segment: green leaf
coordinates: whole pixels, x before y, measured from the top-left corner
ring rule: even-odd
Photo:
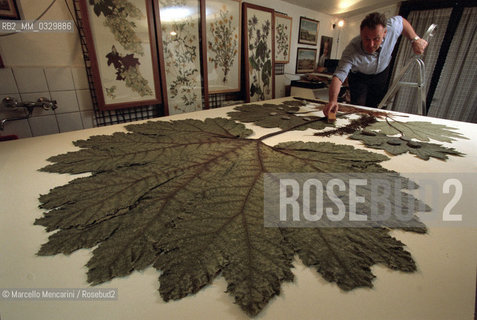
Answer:
[[[404,250],[401,242],[390,236],[385,229],[375,228],[291,228],[284,230],[285,238],[292,243],[300,258],[305,265],[316,269],[328,281],[337,283],[342,290],[349,290],[359,287],[371,287],[374,276],[369,268],[376,263],[381,263],[391,269],[407,272],[412,272],[416,270],[415,264],[410,254]],[[347,272],[350,268],[355,272]]]
[[[462,156],[464,155],[452,148],[447,148],[437,144],[421,142],[410,141],[406,138],[390,137],[382,133],[376,132],[375,135],[365,134],[362,132],[357,132],[349,138],[356,140],[361,140],[367,146],[376,149],[384,150],[393,155],[400,155],[408,152],[415,155],[424,160],[428,160],[432,157],[443,160],[449,159],[447,155]]]
[[[242,124],[226,119],[217,118],[204,120],[159,121],[127,126],[129,133],[117,133],[110,136],[99,136],[76,142],[81,150],[50,158],[56,163],[42,170],[50,172],[92,172],[91,176],[76,179],[40,197],[41,207],[48,210],[35,224],[45,226],[48,231],[57,230],[40,249],[39,255],[69,254],[81,248],[95,248],[88,264],[88,283],[97,284],[153,266],[160,271],[160,293],[165,301],[180,299],[197,292],[221,274],[228,283],[227,289],[241,308],[250,315],[257,315],[272,298],[280,293],[281,283],[294,280],[291,270],[294,255],[298,254],[305,264],[316,269],[327,281],[334,281],[345,290],[361,286],[372,286],[370,266],[380,262],[396,270],[415,271],[415,264],[403,244],[388,235],[390,225],[383,224],[384,228],[349,228],[299,229],[267,228],[264,224],[264,195],[263,174],[279,172],[364,173],[371,172],[399,176],[379,166],[387,157],[348,146],[323,143],[286,142],[273,146],[266,145],[263,139],[248,139],[253,132]],[[424,232],[426,228],[414,218],[418,225],[417,229],[401,228],[409,231]]]
[[[253,104],[241,105],[234,108],[235,111],[229,112],[228,116],[235,120],[247,123],[252,122],[256,125],[266,128],[278,128],[286,130],[293,128],[296,130],[303,130],[310,129],[321,130],[325,128],[335,126],[331,124],[323,117],[310,116],[305,114],[301,115],[296,114],[300,110],[299,106],[305,105],[303,103],[296,101],[286,101],[281,104],[272,104],[268,103],[264,104]]]
[[[408,122],[392,121],[389,123],[382,121],[374,124],[369,127],[370,130],[377,130],[386,135],[392,135],[401,134],[411,139],[416,139],[422,141],[430,141],[430,139],[443,142],[452,142],[457,138],[464,139],[468,139],[459,133],[452,130],[456,130],[458,129],[439,124],[435,124],[430,122],[412,121]]]
[[[266,55],[267,49],[268,51],[267,45],[265,41],[259,41],[256,51],[256,55],[260,60],[263,63],[266,59],[267,58]]]
[[[262,81],[268,85],[270,78],[272,74],[272,67],[271,60],[267,60],[264,64],[261,74],[262,74]]]
[[[258,64],[255,60],[254,57],[249,57],[249,59],[250,67],[255,70],[260,70],[260,68]]]

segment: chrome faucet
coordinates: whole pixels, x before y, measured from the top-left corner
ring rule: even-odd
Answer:
[[[6,108],[15,109],[20,108],[24,108],[27,110],[27,114],[23,116],[17,117],[3,118],[5,119],[0,120],[0,130],[4,130],[5,123],[8,121],[27,119],[31,116],[35,108],[42,108],[45,110],[53,110],[57,109],[57,104],[56,100],[50,100],[41,96],[36,102],[18,102],[14,97],[6,96],[2,101],[2,105]]]

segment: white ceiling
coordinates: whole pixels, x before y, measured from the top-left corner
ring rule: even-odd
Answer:
[[[328,14],[334,16],[347,17],[351,16],[382,7],[401,2],[400,0],[283,0],[286,2],[316,11]]]

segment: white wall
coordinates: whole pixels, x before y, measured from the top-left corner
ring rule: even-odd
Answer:
[[[11,36],[4,37],[0,37],[0,53],[6,67],[61,67],[84,66],[81,48],[78,33],[76,31],[72,33],[18,33]],[[50,4],[52,0],[17,0],[23,20],[35,20]],[[64,0],[57,0],[47,13],[42,18],[42,20],[73,20],[68,10]],[[68,0],[69,7],[73,10],[72,0]]]

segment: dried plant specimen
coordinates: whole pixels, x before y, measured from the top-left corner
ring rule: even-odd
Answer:
[[[166,79],[169,114],[197,111],[202,109],[202,89],[200,67],[199,36],[199,22],[198,15],[189,14],[185,17],[173,17],[169,11],[179,9],[194,12],[197,1],[175,0],[159,0],[160,7],[163,51],[165,66]]]
[[[272,51],[268,44],[271,34],[271,21],[267,20],[260,22],[256,15],[252,15],[252,17],[248,19],[248,31],[249,47],[246,49],[249,50],[249,59],[250,72],[252,76],[250,80],[250,96],[254,98],[253,100],[264,100],[268,97],[271,97],[272,87],[271,89],[272,65]]]
[[[393,155],[400,155],[408,152],[415,155],[424,160],[429,160],[431,157],[443,160],[448,159],[448,155],[463,156],[463,154],[452,148],[447,148],[438,144],[414,141],[405,136],[399,137],[388,136],[379,132],[369,131],[355,132],[350,138],[356,140],[360,140],[367,146],[376,149],[381,149],[386,151]]]
[[[114,45],[109,53],[106,55],[107,61],[108,66],[113,65],[116,71],[116,80],[125,81],[125,85],[130,88],[141,96],[151,95],[153,94],[152,90],[148,84],[148,82],[141,74],[139,70],[139,66],[140,64],[139,59],[135,58],[133,54],[128,54],[124,56],[121,56],[116,49]],[[113,88],[107,89],[106,88],[108,96],[114,98],[114,92]]]
[[[238,46],[238,38],[236,28],[232,25],[233,17],[226,8],[222,8],[219,12],[219,17],[217,17],[214,23],[209,26],[211,32],[213,36],[213,40],[208,40],[208,49],[215,54],[209,57],[209,62],[213,62],[216,69],[220,67],[224,75],[222,82],[227,82],[227,78],[231,68],[233,66],[235,58],[237,54]]]
[[[268,103],[257,105],[259,104],[253,104],[241,105],[234,108],[235,111],[229,112],[228,114],[232,119],[243,122],[252,122],[260,127],[269,128],[279,128],[288,130],[292,129],[297,130],[305,130],[309,128],[319,130],[333,125],[327,123],[326,118],[308,115],[299,112],[301,106],[305,104],[297,101],[286,101],[280,104],[274,104]]]
[[[278,24],[276,28],[276,32],[277,52],[276,54],[279,55],[288,56],[288,52],[289,48],[288,49],[289,41],[289,33],[288,26],[284,24]]]
[[[421,121],[413,121],[405,122],[389,119],[385,122],[378,122],[369,127],[370,130],[378,130],[384,134],[391,135],[400,134],[409,138],[413,138],[422,141],[429,141],[431,139],[442,142],[451,142],[457,139],[455,138],[468,139],[455,131],[456,129],[444,125]]]
[[[140,40],[135,31],[136,23],[129,19],[134,19],[139,22],[144,17],[141,11],[132,3],[126,0],[89,0],[90,4],[94,6],[94,12],[99,17],[102,13],[106,19],[104,23],[105,26],[109,27],[115,38],[126,50],[140,55],[144,55],[144,51]]]
[[[295,253],[308,266],[317,270],[326,280],[334,282],[344,291],[363,286],[371,287],[374,276],[369,268],[378,262],[392,269],[410,272],[417,270],[414,262],[402,243],[389,235],[389,226],[370,228],[317,228],[309,229],[265,228],[263,219],[264,193],[262,174],[272,172],[343,172],[395,174],[379,166],[387,157],[348,146],[325,143],[284,142],[274,146],[267,145],[264,141],[269,135],[256,139],[248,138],[253,132],[233,120],[218,118],[204,120],[159,121],[127,126],[129,132],[94,137],[74,142],[81,150],[49,158],[52,163],[42,171],[77,174],[88,172],[92,175],[73,180],[66,185],[57,187],[40,197],[41,207],[47,211],[35,224],[45,226],[47,231],[56,231],[40,249],[39,255],[68,254],[82,248],[95,248],[88,264],[88,283],[97,284],[153,266],[160,271],[160,294],[164,300],[180,299],[197,292],[221,274],[228,283],[227,290],[243,310],[252,316],[258,314],[280,290],[281,283],[293,280],[292,263]],[[426,232],[422,226],[409,231]]]

